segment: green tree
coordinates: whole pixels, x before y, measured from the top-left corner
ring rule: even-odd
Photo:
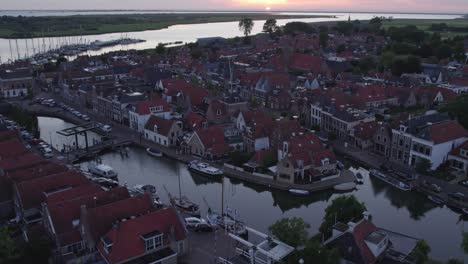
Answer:
[[[299,254],[304,261],[304,263],[309,263],[332,264],[338,264],[340,261],[340,257],[338,252],[335,248],[330,250],[322,246],[319,241],[313,239],[309,239],[305,245],[305,247]],[[297,263],[299,262],[294,262]]]
[[[415,168],[418,173],[423,174],[427,174],[431,168],[432,164],[431,163],[428,159],[420,159],[419,162],[416,163],[416,167]]]
[[[267,19],[263,26],[263,32],[267,33],[271,35],[279,30],[279,26],[278,28],[276,19],[272,18],[268,18],[270,19]]]
[[[465,253],[468,254],[468,232],[464,232],[463,235],[462,248]]]
[[[277,161],[277,158],[275,154],[271,152],[270,152],[264,155],[263,163],[266,168],[276,165]]]
[[[164,44],[163,43],[159,43],[156,47],[156,53],[161,55],[165,53],[166,52],[166,48]]]
[[[441,111],[445,112],[449,112],[450,115],[458,120],[459,123],[467,129],[468,129],[468,111],[466,111],[466,107],[468,104],[468,94],[463,94],[459,96],[458,96],[456,100],[455,101],[448,104],[448,105],[441,109]]]
[[[429,257],[428,256],[431,251],[431,249],[427,242],[423,240],[419,241],[411,254],[411,255],[415,261],[416,264],[425,264],[429,259]]]
[[[253,28],[254,24],[253,20],[250,18],[242,18],[239,22],[238,26],[239,28],[243,33],[245,37],[248,37],[250,34]]]
[[[446,263],[449,264],[462,264],[465,263],[461,260],[457,259],[448,259],[450,260]]]
[[[10,231],[7,227],[4,227],[0,228],[0,263],[14,263],[18,261],[19,260],[21,255],[20,251],[15,242],[11,237]]]
[[[358,201],[355,196],[351,195],[352,196],[342,196],[335,199],[332,202],[325,210],[325,215],[322,223],[319,230],[324,235],[328,238],[331,234],[331,230],[333,225],[337,222],[347,223],[351,221],[360,221],[363,217],[363,213],[367,210],[364,204]]]
[[[329,36],[328,38],[328,33],[326,32],[320,32],[319,36],[319,40],[321,47],[325,48],[326,47],[327,47],[328,40]]]
[[[311,226],[301,218],[295,217],[291,218],[284,218],[277,221],[269,227],[269,231],[277,238],[281,241],[289,245],[294,247],[303,246],[307,241],[308,234],[307,230]]]

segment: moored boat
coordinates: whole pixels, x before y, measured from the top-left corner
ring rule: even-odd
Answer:
[[[207,214],[206,219],[206,221],[211,225],[217,227],[221,227],[232,233],[236,235],[243,235],[247,234],[247,230],[244,223],[240,221],[237,220],[228,214],[226,214],[222,215],[216,212],[213,212],[210,207]]]
[[[148,193],[153,199],[156,204],[160,204],[160,200],[156,187],[152,185],[144,185],[138,184],[129,189],[136,194],[143,194]]]
[[[468,208],[463,208],[462,211],[465,215],[468,215]]]
[[[441,205],[445,203],[446,202],[442,199],[436,196],[428,195],[427,198],[431,201],[439,205]]]
[[[113,168],[107,165],[103,164],[99,164],[95,162],[92,162],[88,164],[88,171],[94,175],[100,177],[113,179],[117,179],[117,174],[113,169]]]
[[[342,183],[334,186],[334,190],[339,191],[345,192],[348,191],[354,190],[356,187],[356,183],[352,182],[348,182],[346,183]]]
[[[288,191],[292,194],[304,196],[308,196],[310,193],[310,192],[306,190],[295,189],[291,189]]]
[[[409,191],[411,190],[411,186],[403,182],[392,177],[388,176],[381,172],[377,170],[373,169],[372,168],[369,172],[371,176],[375,177],[393,186],[394,187],[399,189],[403,191]]]
[[[183,196],[181,197],[171,197],[170,199],[172,204],[191,216],[196,217],[201,217],[200,212],[199,205],[190,201],[187,197]]]
[[[159,149],[153,148],[147,148],[146,151],[148,155],[156,157],[162,157],[163,155],[163,154]]]
[[[355,175],[356,183],[361,184],[365,183],[364,182],[362,174],[359,172],[358,171]]]
[[[203,174],[203,175],[215,177],[216,176],[220,176],[224,174],[224,173],[222,170],[209,165],[209,164],[194,160],[195,161],[191,161],[188,165],[188,169],[197,173]]]

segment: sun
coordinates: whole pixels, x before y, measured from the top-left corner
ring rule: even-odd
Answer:
[[[266,11],[271,11],[271,7],[268,6],[266,7],[265,8]]]

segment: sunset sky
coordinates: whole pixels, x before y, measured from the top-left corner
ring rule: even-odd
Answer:
[[[273,10],[296,10],[319,11],[372,11],[376,12],[380,11],[401,12],[434,12],[438,13],[442,12],[453,13],[468,13],[468,0],[446,0],[442,1],[438,0],[169,0],[88,0],[73,1],[69,0],[19,0],[15,1],[7,0],[0,0],[1,4],[0,9],[32,9],[36,10],[43,9],[150,9],[170,9],[187,10],[191,9],[204,10],[210,9],[211,10],[264,10],[269,7]]]

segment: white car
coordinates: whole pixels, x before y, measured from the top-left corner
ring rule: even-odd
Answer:
[[[48,148],[44,148],[43,151],[42,151],[45,158],[52,158],[54,156],[53,153],[52,149]]]
[[[199,225],[202,224],[206,224],[207,222],[203,219],[202,219],[195,217],[187,217],[189,218],[185,218],[185,223],[187,228],[195,228]]]
[[[90,121],[90,118],[86,115],[82,115],[81,118],[86,121]]]

